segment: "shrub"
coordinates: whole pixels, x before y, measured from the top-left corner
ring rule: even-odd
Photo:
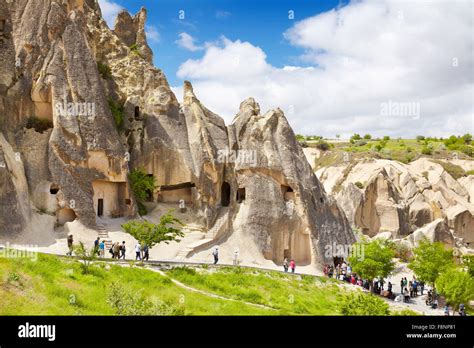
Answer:
[[[97,66],[99,73],[102,77],[102,78],[107,79],[111,78],[112,76],[110,67],[106,64],[99,61],[97,62]]]
[[[327,142],[323,140],[319,140],[316,145],[316,148],[321,149],[319,150],[325,151],[329,150],[330,146],[331,145]]]
[[[96,249],[98,248],[92,248],[88,250],[85,246],[83,242],[80,242],[79,245],[74,247],[74,253],[79,257],[81,261],[80,263],[83,275],[84,274],[88,274],[90,270],[90,267],[93,261],[96,259],[98,250]]]
[[[456,180],[466,175],[466,174],[465,170],[461,167],[452,163],[438,160],[432,160],[433,162],[438,164],[442,166],[445,171],[452,176]]]
[[[474,175],[474,170],[470,170],[466,172],[466,174],[467,176]]]
[[[421,151],[422,154],[427,155],[432,155],[432,148],[431,148],[427,146],[423,146],[422,150]]]
[[[349,294],[343,298],[340,305],[340,309],[342,314],[348,316],[365,316],[369,315],[376,316],[382,316],[390,314],[389,305],[383,300],[375,296],[370,294],[365,294],[360,292],[357,294]]]
[[[425,140],[425,137],[421,135],[417,136],[416,135],[416,140],[419,142]]]
[[[151,315],[177,315],[184,314],[184,309],[176,307],[168,303],[165,303],[158,299],[154,301],[143,295],[143,290],[136,291],[132,291],[126,288],[117,281],[109,284],[107,288],[106,302],[115,310],[116,315],[134,316]]]
[[[462,152],[467,155],[471,157],[473,157],[473,147],[471,146],[465,145],[460,147],[461,152]]]
[[[359,140],[357,141],[356,141],[354,145],[359,147],[367,145],[368,142],[365,140]]]
[[[124,115],[124,109],[123,105],[117,102],[111,98],[110,97],[108,101],[110,110],[113,116],[116,127],[119,131],[123,129]]]
[[[364,188],[364,184],[362,184],[362,183],[358,181],[359,182],[355,182],[355,186],[359,188],[359,189],[363,189]]]
[[[383,139],[385,142],[389,141],[391,139],[390,136],[384,136]]]
[[[369,134],[365,134],[364,137],[364,139],[369,140],[373,137]]]
[[[47,130],[53,128],[53,122],[50,120],[39,118],[35,116],[33,116],[28,118],[27,122],[25,127],[28,129],[35,129],[36,132],[42,133]]]
[[[137,200],[142,202],[146,200],[149,191],[153,192],[156,187],[155,180],[154,176],[148,176],[146,172],[142,169],[133,169],[129,175],[130,182],[131,188]]]

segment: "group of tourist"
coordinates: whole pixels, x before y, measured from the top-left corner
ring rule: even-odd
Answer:
[[[406,303],[410,303],[410,299],[424,294],[425,286],[425,282],[417,280],[415,274],[410,282],[404,276],[400,281],[400,293],[397,297],[393,292],[393,284],[389,281],[386,288],[384,288],[385,282],[382,278],[373,280],[371,285],[370,280],[363,279],[353,272],[350,265],[344,261],[343,261],[335,266],[329,265],[325,265],[323,271],[326,276],[351,283],[351,284],[360,286],[369,291],[372,285],[372,292],[388,298],[397,302],[402,301]],[[434,309],[438,308],[438,296],[435,290],[429,290],[427,294],[426,305]],[[458,312],[460,316],[466,316],[464,304],[461,304]],[[449,316],[449,308],[447,304],[444,308],[444,314]]]
[[[283,263],[284,271],[287,272],[288,272],[289,269],[291,269],[291,272],[294,273],[295,273],[296,264],[294,260],[295,259],[291,259],[290,263],[289,261],[288,263],[288,258],[285,258]]]
[[[410,298],[417,297],[418,295],[418,291],[420,291],[420,294],[423,295],[425,283],[417,280],[415,275],[413,275],[413,280],[408,282],[406,277],[404,277],[400,280],[400,284],[401,294],[403,294],[403,300],[406,304],[410,302]]]

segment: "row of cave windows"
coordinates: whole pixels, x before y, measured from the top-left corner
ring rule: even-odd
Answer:
[[[230,205],[231,190],[230,183],[224,182],[221,188],[221,204],[224,208]],[[245,199],[246,195],[245,188],[238,188],[236,194],[236,201],[241,204]],[[290,195],[292,195],[294,191],[291,187],[282,185],[282,192],[286,201],[290,200]],[[55,195],[59,191],[59,187],[53,183],[50,187],[50,193]],[[151,191],[147,191],[148,195],[147,200],[149,201],[153,201],[153,194]],[[190,183],[182,188],[188,188],[195,187],[195,185],[191,183]],[[125,199],[125,204],[130,205],[132,201],[129,199]],[[320,202],[323,203],[324,201],[322,197],[320,197]]]

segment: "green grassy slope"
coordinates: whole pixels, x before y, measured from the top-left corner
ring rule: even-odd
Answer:
[[[0,315],[116,315],[114,309],[106,303],[107,288],[111,282],[118,281],[134,293],[142,288],[144,296],[151,300],[160,300],[171,304],[183,310],[185,315],[272,315],[279,314],[274,311],[251,306],[243,303],[218,299],[183,289],[172,283],[170,279],[150,270],[135,267],[131,268],[114,265],[107,266],[103,264],[94,266],[90,274],[83,275],[78,261],[47,255],[40,254],[36,262],[28,259],[12,259],[0,258]]]

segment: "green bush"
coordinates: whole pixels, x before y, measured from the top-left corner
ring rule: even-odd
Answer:
[[[321,149],[319,150],[325,151],[329,150],[330,146],[331,145],[327,142],[323,140],[319,140],[316,145],[316,148]]]
[[[474,170],[470,170],[466,172],[466,174],[467,176],[474,175]]]
[[[438,160],[432,160],[433,162],[438,164],[442,166],[445,171],[452,176],[456,180],[466,175],[466,174],[465,170],[461,167],[452,163]]]
[[[139,214],[142,215],[146,215],[147,211],[143,203],[147,198],[149,192],[153,192],[156,187],[155,180],[155,176],[148,176],[146,172],[142,169],[133,169],[129,175],[130,185],[133,192],[137,200],[138,204]]]
[[[355,182],[355,187],[356,185],[359,189],[363,189],[364,188],[364,184],[362,184],[362,183],[358,181],[359,182]]]
[[[110,305],[114,310],[116,315],[134,316],[153,315],[180,315],[184,314],[184,309],[163,302],[158,299],[154,301],[143,295],[143,290],[139,290],[134,292],[126,288],[117,281],[109,284],[107,288],[106,303]]]
[[[432,155],[432,148],[431,148],[428,146],[423,146],[422,150],[421,151],[422,154],[427,155]]]
[[[108,102],[110,110],[113,116],[116,127],[119,131],[123,129],[124,117],[124,109],[123,105],[117,102],[111,98],[109,98]]]
[[[53,128],[53,123],[51,120],[43,119],[34,116],[28,118],[27,122],[25,127],[28,129],[35,129],[36,132],[42,133],[47,130]]]
[[[360,292],[357,294],[351,294],[344,296],[342,300],[340,305],[340,309],[342,314],[348,316],[385,316],[390,314],[389,305],[382,299],[370,294],[365,294]]]
[[[99,61],[97,62],[97,66],[99,73],[102,77],[102,78],[107,79],[111,78],[112,76],[110,67],[106,64]]]

